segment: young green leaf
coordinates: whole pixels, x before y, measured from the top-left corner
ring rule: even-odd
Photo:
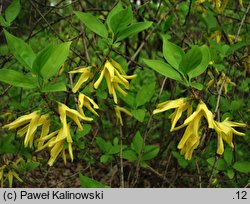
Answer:
[[[78,11],[73,12],[76,14],[79,19],[83,22],[85,26],[98,35],[104,38],[107,38],[108,36],[108,32],[104,24],[95,16],[94,16],[90,13],[86,13]]]
[[[137,154],[138,155],[140,154],[143,146],[143,139],[139,131],[137,131],[136,135],[135,135],[131,144],[131,149],[135,151]]]
[[[10,84],[17,87],[25,88],[29,89],[30,88],[36,88],[36,85],[33,80],[32,80],[28,77],[17,71],[12,70],[8,69],[0,69],[0,81],[3,82]]]
[[[233,160],[233,153],[231,148],[230,147],[226,147],[224,153],[224,158],[227,164],[230,165],[231,165],[231,164]]]
[[[248,161],[237,161],[239,162],[235,162],[233,166],[234,169],[240,172],[245,173],[250,173],[250,162]]]
[[[109,187],[95,180],[88,177],[84,176],[80,173],[79,175],[81,187],[84,188],[104,188]]]
[[[57,45],[51,45],[47,47],[39,53],[39,54],[35,60],[33,67],[34,72],[40,73],[41,76],[46,80],[55,75],[66,60],[68,56],[71,42],[67,42]]]
[[[145,109],[135,109],[137,110],[132,110],[131,112],[134,118],[141,122],[143,122],[145,117],[146,111]]]
[[[181,47],[177,46],[177,45],[170,42],[168,40],[166,36],[163,36],[163,55],[167,62],[173,67],[178,70],[179,69],[179,65],[182,59],[185,54]]]
[[[110,27],[112,32],[116,35],[119,31],[123,30],[132,22],[133,18],[133,13],[131,7],[129,7],[127,8],[122,10],[117,13],[111,17],[110,22]]]
[[[202,46],[198,48],[200,49],[202,55],[202,59],[200,64],[195,69],[190,71],[188,74],[188,75],[190,79],[198,76],[202,74],[207,68],[208,67],[211,56],[210,57],[210,52],[209,48],[205,45]]]
[[[0,16],[0,25],[4,27],[9,27],[10,25],[11,24],[7,22],[3,17],[4,16]]]
[[[174,68],[167,64],[162,61],[158,60],[154,60],[144,59],[143,60],[147,66],[148,65],[151,68],[155,70],[157,72],[164,76],[168,77],[177,81],[183,81],[181,76],[178,71],[177,72]]]
[[[191,84],[191,88],[192,87],[196,89],[201,91],[202,90],[204,86],[200,83],[196,82],[192,82]]]
[[[149,28],[152,24],[152,22],[137,22],[139,23],[135,23],[129,26],[123,30],[119,31],[118,35],[117,35],[118,37],[116,41],[120,41],[128,37],[130,37],[137,34],[138,33]]]
[[[11,4],[8,7],[5,12],[5,16],[6,20],[10,25],[11,23],[11,22],[15,20],[15,19],[18,15],[20,11],[21,6],[20,5],[20,1],[18,0],[13,0]]]
[[[149,102],[153,95],[154,95],[155,91],[155,82],[152,83],[148,84],[147,84],[141,87],[140,91],[137,93],[136,98],[136,108],[140,106],[145,104],[145,103]]]
[[[111,28],[110,21],[113,16],[119,12],[123,10],[123,6],[120,0],[116,5],[109,13],[107,17],[107,18],[106,22],[110,30],[111,30]]]
[[[136,152],[132,150],[125,150],[123,153],[123,158],[129,161],[134,161],[138,160],[138,158]]]
[[[103,138],[99,137],[96,138],[96,143],[103,152],[105,153],[109,152],[109,151],[112,146],[111,142],[106,142]]]
[[[202,54],[198,46],[195,46],[185,54],[182,59],[179,66],[179,70],[183,73],[187,74],[191,71],[197,68],[200,64],[202,60]]]
[[[142,160],[145,161],[150,160],[154,158],[158,155],[160,148],[156,146],[152,145],[147,145],[146,147],[145,145],[144,151],[144,155],[143,153]]]
[[[4,34],[5,34],[9,49],[18,61],[26,68],[30,71],[31,69],[32,71],[32,65],[36,57],[36,56],[31,47],[26,43],[22,40],[9,33],[8,31],[4,30]]]
[[[180,152],[173,151],[172,152],[173,156],[177,159],[178,164],[183,168],[186,168],[187,167],[189,163],[188,160],[187,160],[183,157],[184,156],[179,153]]]
[[[65,82],[58,82],[51,84],[52,83],[46,84],[46,85],[42,87],[41,91],[44,92],[60,92],[65,91],[67,90],[65,84]]]

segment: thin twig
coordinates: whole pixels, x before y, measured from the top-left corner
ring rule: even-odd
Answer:
[[[240,34],[242,27],[246,19],[246,17],[249,11],[250,7],[250,2],[249,0],[248,6],[241,20],[241,22],[239,27],[235,38],[235,42],[239,41],[238,40],[238,38]]]
[[[208,184],[207,188],[209,188],[211,185],[214,173],[216,169],[218,163],[219,157],[217,154],[215,157],[215,159],[212,170],[210,175]]]
[[[120,126],[120,134],[119,138],[120,148],[120,187],[123,188],[124,188],[124,174],[123,159],[123,135],[122,126]]]
[[[199,188],[202,188],[202,183],[201,174],[199,166],[198,161],[196,161],[196,166],[198,175],[199,183]]]
[[[138,157],[138,159],[136,169],[134,180],[132,183],[132,187],[133,185],[134,187],[137,182],[139,177],[140,165],[142,158],[142,156],[144,152],[144,148],[148,135],[149,132],[151,128],[151,124],[153,117],[153,113],[151,113],[148,121],[147,124],[143,137],[143,143],[141,151]],[[158,100],[156,101],[154,107],[159,100],[160,100],[160,96],[161,96],[167,79],[167,77],[165,77],[162,83],[160,91],[158,95]]]

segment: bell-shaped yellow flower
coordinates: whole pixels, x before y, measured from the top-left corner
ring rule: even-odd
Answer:
[[[93,119],[80,114],[79,112],[73,109],[71,109],[67,106],[64,104],[58,102],[58,110],[60,117],[61,122],[65,130],[67,126],[67,120],[66,118],[67,116],[71,118],[77,125],[80,130],[82,130],[82,126],[80,122],[80,119],[87,121],[92,121]]]
[[[181,149],[181,153],[184,154],[186,159],[190,160],[192,157],[193,150],[197,148],[200,143],[199,127],[200,127],[201,120],[204,116],[207,120],[209,128],[214,128],[215,122],[214,124],[213,116],[212,112],[209,110],[204,102],[200,101],[195,112],[194,112],[185,120],[183,124],[178,127],[177,127],[173,130],[177,130],[185,126],[187,126],[184,134],[181,140],[178,145],[178,148]]]
[[[129,111],[122,107],[116,105],[115,108],[115,112],[117,120],[118,122],[119,120],[120,125],[123,126],[123,122],[122,118],[121,113],[122,112],[128,115],[128,116],[132,116],[132,115]]]
[[[81,114],[81,115],[85,116],[83,110],[83,106],[84,106],[93,113],[98,116],[98,113],[93,109],[99,109],[99,107],[94,101],[94,100],[87,96],[81,93],[80,93],[78,97],[78,101],[79,111]]]
[[[90,67],[82,68],[68,72],[71,74],[79,73],[81,74],[77,82],[73,88],[72,90],[74,94],[75,93],[79,90],[80,86],[90,78],[94,75],[93,74],[91,71],[91,67],[89,66]]]
[[[65,144],[65,142],[68,146],[68,150],[71,161],[73,161],[73,157],[72,144],[73,141],[70,132],[70,123],[66,125],[66,130],[64,130],[64,127],[58,130],[53,132],[48,135],[43,137],[38,140],[41,143],[46,143],[42,145],[44,146],[40,146],[38,150],[37,148],[37,151],[40,151],[47,147],[50,149],[50,158],[48,162],[49,165],[52,166],[60,153],[61,153],[65,164],[66,164]]]
[[[17,132],[19,136],[21,136],[22,137],[26,132],[26,135],[24,141],[24,146],[26,147],[29,145],[30,148],[31,146],[32,148],[35,135],[36,132],[39,125],[40,116],[40,112],[39,111],[35,111],[30,114],[22,116],[17,119],[11,123],[4,126],[4,128],[15,129],[24,125],[26,125],[23,127]]]
[[[186,160],[191,160],[194,149],[196,149],[200,143],[200,139],[199,130],[201,115],[199,115],[196,119],[196,120],[191,121],[187,127],[181,140],[178,145],[178,149],[181,149],[181,154],[184,154]]]
[[[189,103],[187,98],[178,98],[180,99],[165,101],[167,102],[163,102],[157,105],[157,107],[153,112],[153,114],[155,114],[166,111],[170,109],[176,108],[175,109],[175,111],[168,117],[170,118],[172,123],[170,132],[175,130],[175,127],[178,121],[181,117],[183,112],[184,112],[187,110],[188,113],[187,114],[189,117],[192,111],[192,107]]]
[[[224,151],[224,147],[223,140],[232,148],[234,148],[233,139],[233,134],[240,136],[244,136],[245,134],[241,132],[235,130],[233,127],[246,127],[246,125],[247,124],[230,121],[229,121],[227,117],[223,122],[219,122],[215,121],[215,131],[216,131],[218,136],[217,153],[221,155]]]
[[[178,108],[179,107],[186,104],[187,102],[187,98],[178,98],[180,99],[173,100],[169,100],[161,103],[157,105],[157,108],[153,111],[153,115],[154,114],[160,113],[166,111],[170,109]]]
[[[183,124],[175,128],[175,130],[178,130],[186,126],[193,121],[200,121],[203,115],[206,118],[208,125],[209,128],[214,128],[214,124],[213,113],[207,108],[206,104],[202,101],[201,100],[197,107],[195,112],[194,112],[185,120]]]
[[[125,87],[125,89],[129,89],[129,83],[127,79],[132,79],[136,77],[136,75],[127,76],[125,72],[121,66],[120,65],[120,64],[115,61],[111,59],[109,60],[107,60],[101,73],[98,79],[94,84],[94,88],[96,88],[97,89],[101,83],[104,77],[105,77],[109,93],[109,94],[113,95],[114,101],[117,105],[117,97],[116,90],[120,92],[121,94],[125,96],[126,94],[126,92],[119,86],[121,85]]]

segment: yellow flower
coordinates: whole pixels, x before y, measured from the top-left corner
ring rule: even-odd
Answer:
[[[42,138],[48,135],[50,127],[50,119],[49,114],[45,114],[47,115],[43,115],[40,117],[39,124],[40,124],[44,125],[42,127],[42,131],[40,137],[41,138]],[[43,144],[44,143],[40,141],[38,144],[38,148],[42,146]]]
[[[82,68],[75,70],[69,72],[70,74],[81,73],[81,74],[77,82],[73,88],[72,90],[74,94],[75,93],[79,90],[80,86],[90,78],[94,75],[92,74],[91,70],[91,67],[89,66],[90,67]]]
[[[178,121],[181,117],[183,112],[187,110],[188,111],[187,115],[189,116],[191,114],[192,110],[192,106],[188,103],[188,99],[186,98],[178,98],[180,99],[172,100],[171,100],[158,104],[156,109],[153,112],[153,114],[155,114],[166,111],[170,109],[176,108],[175,109],[175,111],[168,117],[170,118],[172,123],[170,132],[175,130],[175,126]]]
[[[61,122],[63,126],[64,131],[65,131],[67,126],[67,122],[66,118],[67,116],[71,118],[77,125],[80,130],[82,130],[82,126],[80,122],[79,118],[86,121],[92,121],[93,119],[80,114],[79,112],[73,109],[71,109],[67,106],[66,105],[59,102],[58,103],[58,110],[60,117]]]
[[[98,116],[98,114],[94,109],[99,109],[99,107],[94,101],[94,100],[85,95],[81,93],[80,93],[78,97],[78,101],[79,111],[81,114],[81,115],[85,116],[82,107],[83,109],[83,105],[84,106],[88,109],[93,113]],[[92,107],[93,105],[93,108]]]
[[[190,160],[191,160],[194,149],[196,149],[200,143],[199,126],[201,115],[199,115],[197,119],[196,117],[196,120],[191,121],[187,127],[183,136],[181,140],[178,145],[178,149],[181,149],[181,154],[183,154],[185,155],[185,159]]]
[[[246,125],[247,124],[230,121],[229,121],[227,117],[223,122],[219,122],[215,121],[215,131],[217,132],[218,138],[217,153],[221,155],[224,151],[224,147],[223,140],[232,148],[234,148],[233,141],[233,134],[240,136],[244,136],[245,134],[241,132],[235,130],[233,127],[246,127]]]
[[[197,107],[195,112],[194,112],[185,120],[183,124],[175,128],[175,130],[178,130],[186,126],[193,121],[200,121],[203,115],[205,117],[208,123],[209,128],[214,128],[214,121],[212,112],[207,108],[206,104],[202,101],[201,100]]]
[[[107,60],[101,73],[98,79],[94,84],[94,88],[97,89],[101,83],[104,77],[105,77],[109,93],[109,94],[113,95],[114,101],[117,105],[117,97],[116,90],[120,92],[121,94],[125,96],[127,93],[119,86],[122,85],[126,88],[124,89],[129,89],[129,81],[128,83],[127,79],[132,79],[136,77],[136,75],[127,76],[125,72],[121,66],[115,61],[111,59],[110,61],[108,60]]]
[[[130,116],[132,116],[132,115],[129,111],[124,108],[119,106],[115,106],[115,112],[117,120],[118,121],[119,121],[121,126],[123,126],[123,122],[121,114],[121,112],[125,113]]]
[[[3,189],[5,180],[8,180],[9,186],[9,188],[12,188],[13,184],[13,179],[16,178],[19,182],[23,182],[23,181],[16,172],[18,166],[17,166],[20,161],[22,161],[22,158],[20,158],[15,161],[15,162],[7,160],[6,164],[0,167],[0,174],[1,186]]]
[[[73,160],[73,156],[72,145],[73,141],[70,132],[70,123],[66,125],[66,130],[64,130],[63,126],[62,128],[56,131],[55,131],[44,137],[37,140],[43,143],[47,140],[46,144],[44,144],[37,149],[37,151],[40,151],[47,147],[50,148],[50,158],[48,162],[49,165],[52,166],[60,153],[62,153],[62,157],[64,161],[65,165],[66,163],[65,144],[65,142],[68,146],[68,151],[72,162]]]
[[[4,126],[4,128],[15,129],[24,125],[26,125],[19,130],[18,130],[17,134],[22,137],[26,132],[26,135],[24,141],[24,146],[26,147],[29,145],[30,148],[31,146],[32,148],[35,135],[36,132],[39,125],[40,113],[39,111],[35,111],[30,114],[22,116],[17,119],[11,123],[7,125]]]
[[[200,143],[200,139],[199,130],[200,124],[202,117],[205,117],[207,120],[209,128],[214,128],[214,124],[213,115],[211,111],[209,110],[204,102],[200,101],[195,112],[194,112],[185,120],[183,124],[178,127],[177,127],[173,130],[177,130],[185,126],[187,126],[184,134],[181,140],[178,145],[178,148],[181,149],[181,154],[185,154],[185,159],[191,160],[192,156],[193,150],[197,148]]]

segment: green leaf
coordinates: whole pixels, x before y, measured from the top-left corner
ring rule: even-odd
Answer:
[[[149,102],[153,95],[154,95],[155,91],[155,82],[149,84],[147,84],[141,87],[140,92],[139,90],[136,96],[136,107],[138,107],[145,104],[145,103]]]
[[[152,145],[147,145],[146,147],[145,145],[144,151],[144,155],[143,153],[142,159],[143,161],[147,161],[152,159],[156,157],[158,155],[160,148],[156,146]]]
[[[71,42],[65,42],[67,43],[63,43],[56,45],[50,45],[41,51],[35,60],[32,68],[34,72],[38,73],[46,80],[55,75],[66,60],[68,56]]]
[[[79,172],[79,176],[81,187],[84,188],[104,188],[109,187],[95,180],[88,177],[84,176],[80,173]]]
[[[179,152],[173,151],[172,152],[173,156],[177,159],[178,164],[183,168],[186,168],[188,166],[189,162],[181,155],[180,154]]]
[[[5,12],[5,16],[6,20],[9,24],[13,21],[15,20],[15,19],[18,15],[20,11],[21,6],[20,5],[20,1],[18,0],[13,0],[11,4],[8,7]]]
[[[139,155],[141,152],[143,145],[144,142],[142,137],[139,131],[137,131],[136,135],[135,135],[131,144],[131,149],[133,150]]]
[[[152,22],[137,22],[139,23],[135,23],[129,26],[123,30],[122,30],[118,33],[118,37],[116,41],[120,41],[128,37],[130,37],[137,34],[138,33],[144,30],[149,28],[152,24]]]
[[[116,5],[109,13],[107,17],[107,20],[106,21],[109,28],[111,31],[111,26],[110,21],[113,16],[119,12],[123,10],[123,6],[120,0]]]
[[[211,57],[209,48],[205,45],[204,45],[199,48],[201,52],[202,56],[202,58],[201,63],[197,66],[198,67],[188,73],[188,75],[190,79],[198,76],[202,74],[207,68],[209,64],[209,62]]]
[[[77,11],[73,12],[76,14],[79,19],[83,22],[85,26],[98,35],[104,38],[107,38],[108,36],[108,32],[104,24],[95,16],[94,16],[90,13],[85,13]]]
[[[250,162],[248,161],[237,161],[239,162],[235,162],[233,166],[234,169],[240,172],[245,173],[250,173]]]
[[[227,164],[227,165],[231,165],[231,164],[233,160],[233,153],[231,148],[227,146],[225,149],[224,154],[224,158]]]
[[[187,74],[191,71],[197,68],[200,64],[202,60],[202,54],[198,46],[195,46],[185,54],[182,59],[179,66],[179,70],[183,73]]]
[[[143,122],[145,117],[146,111],[145,109],[138,109],[136,110],[132,110],[131,112],[134,118],[141,122]]]
[[[229,179],[233,179],[234,178],[235,172],[233,169],[228,169],[226,173],[226,175],[227,175]]]
[[[10,84],[17,87],[26,88],[36,88],[36,85],[33,80],[32,80],[28,77],[17,71],[12,70],[8,69],[0,69],[0,81],[3,82]]]
[[[244,42],[239,42],[232,45],[231,44],[228,50],[227,49],[226,56],[228,56],[232,54],[232,53],[244,47],[249,46],[250,46],[250,42],[248,41],[242,41]]]
[[[201,83],[196,82],[192,82],[191,85],[192,87],[196,89],[201,91],[204,87]]]
[[[125,150],[123,153],[123,158],[128,160],[129,161],[134,161],[138,160],[138,158],[136,152],[132,150]]]
[[[40,164],[39,162],[28,162],[26,166],[26,170],[29,171],[36,169]]]
[[[216,168],[216,169],[220,171],[224,171],[228,168],[227,164],[223,158],[219,158]],[[208,159],[207,158],[207,162],[211,165],[209,166],[213,166],[215,161],[215,159],[216,158],[212,157]]]
[[[172,43],[168,41],[167,36],[164,36],[163,39],[163,55],[167,62],[173,67],[178,70],[179,69],[179,65],[182,59],[185,54],[181,47],[177,46],[177,45]]]
[[[112,148],[112,144],[110,142],[106,142],[103,138],[99,137],[96,138],[96,143],[103,152],[105,153],[109,152],[110,148]]]
[[[181,76],[178,71],[177,72],[174,68],[167,64],[162,61],[158,60],[155,60],[143,59],[144,63],[154,70],[164,76],[181,82],[182,81],[183,81]]]
[[[0,25],[4,27],[9,27],[10,25],[11,24],[7,22],[3,17],[4,16],[0,16]]]
[[[100,157],[100,162],[105,164],[114,158],[113,157],[112,155],[105,154]]]
[[[111,155],[116,154],[120,152],[120,146],[116,145],[118,146],[111,146],[111,147],[107,153],[107,154]]]
[[[131,7],[129,7],[127,8],[122,10],[117,13],[110,18],[110,27],[112,32],[116,35],[120,30],[124,30],[130,23],[131,25],[131,23],[133,19],[133,13]]]
[[[135,106],[135,97],[133,96],[129,93],[125,96],[123,96],[123,95],[118,93],[120,99],[121,99],[127,104],[131,107],[134,108]]]
[[[16,37],[5,30],[4,29],[4,34],[5,34],[9,49],[15,57],[23,66],[29,70],[32,70],[32,65],[36,57],[36,56],[31,47],[22,40]]]
[[[42,87],[41,91],[44,92],[60,92],[65,91],[67,90],[65,84],[65,82],[58,82],[51,84],[52,83],[46,84],[46,85]]]

